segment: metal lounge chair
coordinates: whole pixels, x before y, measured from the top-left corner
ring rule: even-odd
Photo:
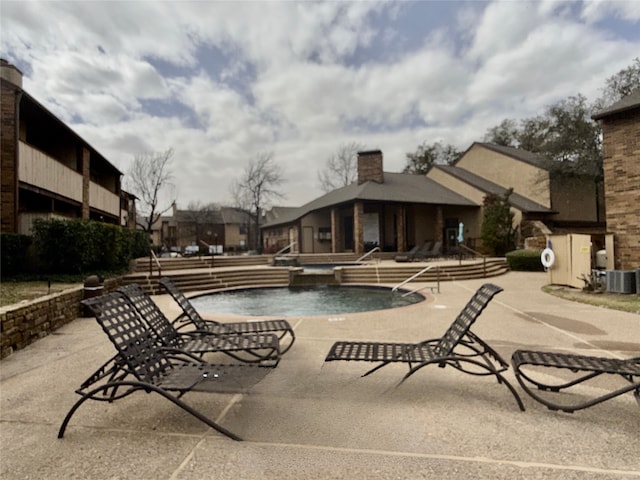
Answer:
[[[272,370],[248,364],[215,365],[207,363],[190,354],[169,350],[159,346],[153,333],[126,296],[117,291],[109,294],[85,300],[81,302],[92,311],[96,319],[117,350],[117,354],[94,373],[75,391],[82,397],[70,408],[59,429],[58,438],[62,438],[70,420],[81,405],[88,400],[112,402],[139,391],[157,393],[219,432],[235,440],[242,440],[239,436],[221,426],[199,411],[184,402],[180,397],[191,391],[202,391],[222,393],[245,393]]]
[[[410,262],[414,260],[416,255],[420,250],[421,249],[419,245],[416,245],[408,251],[397,255],[396,254],[395,261],[401,263]],[[425,243],[425,245],[430,245],[430,243]]]
[[[575,411],[590,407],[633,390],[636,399],[640,405],[640,357],[625,359],[619,359],[571,354],[525,350],[516,350],[512,356],[512,364],[517,380],[528,395],[552,410],[559,410],[571,413]],[[572,390],[577,396],[572,395],[567,389],[577,386],[603,375],[619,376],[629,383],[598,396],[592,397],[588,399],[578,391]],[[548,377],[540,373],[562,374],[563,371],[578,377],[571,380],[562,380],[552,383],[548,383]],[[541,395],[537,390],[551,392]],[[535,379],[534,376],[543,379]]]
[[[520,409],[524,412],[524,406],[516,390],[501,374],[508,369],[509,365],[494,349],[469,330],[472,325],[495,295],[503,290],[494,284],[486,284],[478,289],[442,337],[423,341],[418,343],[368,342],[339,341],[334,344],[324,361],[362,361],[379,363],[361,376],[366,376],[391,363],[400,362],[408,364],[409,370],[400,382],[401,383],[425,366],[436,365],[442,368],[448,366],[469,374],[483,376],[494,376],[509,389],[517,402]]]
[[[238,361],[247,362],[269,362],[269,366],[276,366],[280,358],[279,341],[276,335],[269,333],[249,333],[245,334],[213,333],[209,331],[199,330],[185,332],[177,330],[153,301],[138,284],[130,284],[117,290],[126,296],[143,319],[149,326],[162,346],[200,355],[207,353],[223,353]]]
[[[163,277],[158,281],[181,308],[183,312],[173,323],[191,323],[197,330],[210,332],[216,334],[239,334],[272,333],[277,335],[280,341],[281,355],[287,352],[291,347],[295,340],[295,335],[293,329],[289,323],[284,319],[241,322],[219,322],[211,320],[204,320],[179,288],[174,283],[169,277]]]
[[[427,248],[426,250],[422,250],[416,254],[416,260],[422,260],[439,257],[442,253],[442,242],[436,241],[431,248]]]

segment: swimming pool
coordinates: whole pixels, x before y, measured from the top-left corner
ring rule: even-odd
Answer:
[[[254,316],[298,316],[331,315],[396,308],[424,301],[425,297],[417,292],[404,296],[406,291],[393,292],[388,287],[318,285],[301,287],[265,287],[223,291],[192,298],[191,302],[198,310],[211,313],[221,313]]]

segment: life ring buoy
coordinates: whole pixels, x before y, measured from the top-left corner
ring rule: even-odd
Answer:
[[[555,261],[555,255],[553,251],[549,248],[545,248],[542,252],[541,257],[541,261],[542,265],[546,268],[551,268],[553,265]]]

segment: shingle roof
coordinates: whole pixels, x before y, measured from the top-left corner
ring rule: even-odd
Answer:
[[[590,118],[597,120],[619,113],[620,113],[637,108],[640,108],[640,88],[636,88],[632,93],[623,98],[619,101],[601,111],[595,114]]]
[[[530,152],[529,151],[513,147],[504,146],[491,143],[474,142],[467,151],[471,150],[474,146],[478,145],[513,158],[538,167],[546,169],[544,157],[538,154]]]
[[[484,192],[503,196],[507,189],[497,184],[461,168],[453,166],[437,165],[433,167],[442,170],[452,176]],[[512,206],[525,213],[554,213],[552,210],[513,191],[509,198],[509,202]]]
[[[265,224],[265,226],[271,226],[290,223],[311,212],[325,208],[359,200],[366,201],[382,201],[390,203],[403,203],[449,205],[470,206],[477,206],[475,203],[437,183],[433,180],[422,175],[384,172],[384,183],[368,182],[359,185],[355,183],[332,191],[294,210],[284,212],[280,217]]]

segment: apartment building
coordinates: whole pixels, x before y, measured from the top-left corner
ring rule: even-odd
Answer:
[[[1,100],[0,136],[1,160],[1,188],[0,232],[30,234],[34,219],[71,218],[89,219],[127,226],[135,226],[135,196],[121,190],[121,172],[96,150],[22,88],[22,71],[2,58],[0,62]]]

